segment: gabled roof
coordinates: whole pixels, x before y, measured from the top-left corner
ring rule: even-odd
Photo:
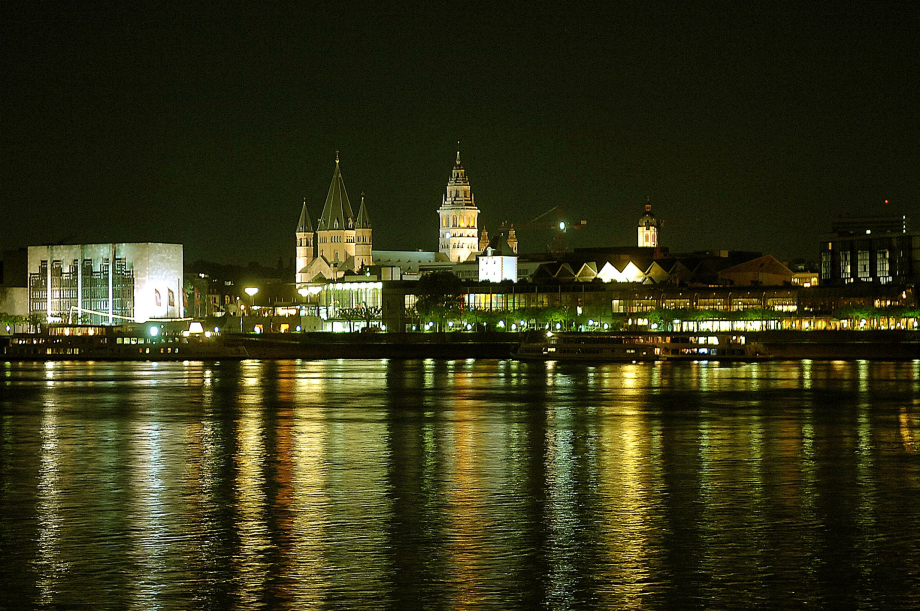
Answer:
[[[598,275],[597,264],[594,262],[585,262],[576,274],[576,279],[581,282],[589,282],[595,279]]]
[[[304,201],[300,217],[297,226],[296,233],[312,233],[313,231],[312,223],[310,219],[305,200]]]
[[[786,266],[771,255],[766,255],[719,271],[719,278],[740,285],[755,283],[769,285],[776,285],[791,281],[794,275]]]
[[[354,215],[344,185],[339,166],[338,153],[336,159],[336,164],[332,180],[323,210],[317,225],[317,231],[325,231],[339,229],[354,229]]]
[[[366,208],[364,199],[364,195],[362,192],[361,198],[361,202],[359,207],[359,211],[355,223],[355,229],[371,229],[371,224]]]
[[[517,255],[509,244],[505,235],[501,233],[491,239],[488,247],[484,251],[482,255],[489,256],[517,257]]]
[[[567,263],[562,263],[555,272],[554,277],[558,279],[562,279],[569,280],[574,279],[575,273],[571,266]]]

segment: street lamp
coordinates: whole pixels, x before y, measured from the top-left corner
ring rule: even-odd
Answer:
[[[246,287],[244,290],[245,293],[250,296],[251,300],[251,307],[254,307],[254,295],[258,293],[259,289],[256,287]]]

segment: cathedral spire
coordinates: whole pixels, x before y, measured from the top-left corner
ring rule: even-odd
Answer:
[[[338,150],[336,156],[336,164],[332,180],[321,216],[318,220],[317,229],[321,231],[348,229],[353,222],[354,215],[346,192],[339,165]]]
[[[370,229],[371,225],[365,204],[363,191],[361,194],[361,201],[355,225],[355,229]]]
[[[312,233],[313,231],[312,223],[310,219],[306,204],[306,198],[304,197],[302,209],[296,230],[297,233]]]

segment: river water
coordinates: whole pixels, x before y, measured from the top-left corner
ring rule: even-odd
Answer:
[[[920,362],[775,362],[730,365],[673,363],[583,365],[497,361],[371,361],[351,360],[196,363],[0,363],[0,608],[187,609],[648,609],[811,608],[910,609],[920,605]]]

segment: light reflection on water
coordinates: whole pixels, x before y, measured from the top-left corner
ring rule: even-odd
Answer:
[[[920,606],[920,542],[914,534],[920,527],[920,363],[804,362],[719,366],[713,363],[584,365],[431,360],[314,362],[5,364],[0,396],[0,572],[4,577],[0,608],[90,606],[108,608],[521,608],[641,608],[818,607],[909,608]]]

